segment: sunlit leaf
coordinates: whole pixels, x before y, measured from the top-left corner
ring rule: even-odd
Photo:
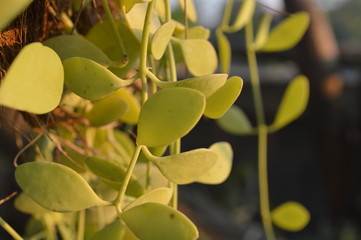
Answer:
[[[104,97],[122,87],[130,85],[134,80],[123,80],[119,78],[107,69],[106,68],[91,60],[77,57],[66,59],[63,63],[65,75],[65,83],[68,88],[73,92],[78,95],[86,99],[92,100],[96,100]]]
[[[165,187],[169,186],[169,180],[163,176],[163,175],[159,170],[159,169],[152,164],[151,163],[150,174],[150,179],[151,179],[150,183],[151,189]],[[147,172],[148,164],[146,163],[138,163],[135,168],[133,173],[137,176],[138,180],[144,187],[146,186],[147,178],[148,178],[146,172]]]
[[[151,96],[145,103],[142,108],[139,117],[138,129],[137,144],[152,147],[163,146],[168,145],[177,139],[187,134],[195,125],[199,120],[203,113],[205,105],[205,98],[203,94],[195,90],[187,88],[170,88],[159,91]]]
[[[185,4],[184,2],[186,1],[187,11],[187,16],[190,21],[195,22],[197,21],[197,13],[193,0],[182,0],[178,0],[178,2],[182,10],[185,11]]]
[[[304,206],[297,202],[290,201],[285,203],[284,203],[276,208],[272,211],[271,216],[273,223],[279,227],[285,230],[294,232],[302,230],[309,222],[310,220],[310,214],[306,208]]]
[[[126,174],[127,169],[119,164],[99,158],[95,157],[90,157],[85,160],[85,162],[88,167],[94,174],[98,176],[100,180],[101,180],[109,186],[116,190],[119,190]],[[137,180],[137,179],[133,174],[127,188],[126,194],[137,197],[141,196],[144,192],[143,188]]]
[[[102,229],[95,234],[91,239],[92,240],[119,240],[123,239],[126,230],[126,226],[120,218],[116,218],[114,221],[107,225]]]
[[[38,214],[36,215],[41,215],[46,214],[51,212],[48,209],[44,208],[37,203],[24,193],[20,193],[16,198],[14,202],[14,205],[17,210],[24,213],[33,215]]]
[[[152,1],[153,0],[120,0],[121,7],[122,6],[124,6],[127,13],[132,9],[135,4],[140,3],[144,3]]]
[[[256,36],[255,41],[253,45],[254,50],[258,50],[262,48],[266,42],[268,38],[272,19],[272,15],[270,14],[265,14],[262,18],[261,22],[260,22]]]
[[[169,203],[172,197],[172,191],[170,188],[166,188],[164,187],[162,188],[158,188],[146,193],[135,200],[124,208],[124,212],[125,211],[128,209],[141,205],[145,203],[152,202],[158,203],[166,205]]]
[[[216,52],[213,46],[209,41],[201,39],[196,39],[180,40],[175,41],[180,45],[185,63],[189,71],[195,76],[199,76],[211,74],[217,69],[218,61]]]
[[[221,30],[219,27],[216,31],[216,34],[218,46],[219,56],[221,71],[225,73],[229,73],[231,64],[231,48],[229,40],[227,38]]]
[[[15,177],[18,184],[24,192],[40,205],[52,211],[63,212],[77,211],[95,206],[106,206],[111,204],[99,198],[88,184],[78,173],[71,169],[60,164],[49,162],[31,162],[20,165],[15,172]]]
[[[229,78],[223,86],[210,96],[206,99],[206,106],[204,114],[206,116],[213,119],[217,119],[223,116],[228,109],[229,109],[239,96],[243,86],[243,80],[239,77],[235,76],[230,78]]]
[[[201,39],[208,40],[208,39],[210,35],[210,30],[201,26],[196,26],[188,29],[187,34],[187,39]],[[184,30],[179,34],[177,34],[177,37],[181,39],[185,39],[185,30]]]
[[[102,126],[110,123],[120,119],[128,110],[128,104],[120,97],[115,93],[113,93],[95,102],[92,107],[85,115],[85,116],[89,121],[92,126]]]
[[[7,0],[4,0],[0,1],[0,31],[1,31],[18,15],[25,9],[27,8],[32,1],[33,0],[13,0],[11,1]]]
[[[226,82],[228,75],[226,74],[210,74],[212,75],[208,75],[190,78],[174,82],[165,81],[161,81],[155,82],[159,87],[164,88],[180,87],[191,88],[197,90],[201,92],[207,97],[211,96],[213,94],[223,86]]]
[[[0,85],[0,104],[18,110],[25,111],[37,114],[43,114],[52,111],[59,104],[63,90],[64,76],[61,61],[57,54],[51,49],[42,45],[41,43],[31,43],[23,48],[14,60]]]
[[[195,181],[203,175],[213,167],[216,162],[218,157],[217,153],[211,150],[207,149],[198,149],[167,156],[163,157],[158,157],[154,156],[145,148],[142,149],[147,158],[155,164],[162,173],[166,177],[171,181],[178,184],[187,184]]]
[[[254,14],[256,2],[255,0],[244,0],[240,8],[234,21],[233,25],[226,29],[224,29],[225,31],[229,33],[233,33],[238,31],[244,27],[249,21],[251,21]]]
[[[264,45],[260,50],[266,52],[283,51],[289,49],[293,47],[300,41],[307,29],[309,25],[310,19],[309,14],[305,12],[299,12],[292,15],[284,20],[278,25],[273,29],[272,29],[270,33],[267,41]]]
[[[77,172],[80,173],[81,173],[87,170],[86,169],[84,161],[86,157],[87,156],[83,155],[68,147],[63,147],[64,152],[68,155],[66,156],[65,157],[64,153],[59,152],[57,157],[57,161],[63,165],[64,165],[71,168]]]
[[[80,36],[72,35],[61,35],[49,39],[43,42],[44,45],[49,47],[53,49],[59,56],[63,60],[73,57],[80,57],[92,60],[104,66],[114,65],[114,63],[95,45],[91,42]]]
[[[130,124],[136,124],[138,121],[140,110],[140,103],[138,99],[131,93],[129,89],[125,88],[121,88],[114,92],[114,94],[115,94],[119,97],[125,102],[127,103],[128,108],[124,115],[119,118],[124,122]]]
[[[133,233],[139,238],[143,240],[167,239],[178,240],[193,240],[198,239],[198,231],[194,224],[184,215],[180,212],[170,207],[157,203],[146,203],[130,209],[122,213],[122,218]]]
[[[273,132],[278,130],[284,127],[299,117],[306,109],[309,97],[309,83],[307,77],[300,75],[291,81],[286,90],[282,99],[274,120],[271,126],[269,126],[269,131]]]
[[[150,43],[150,49],[152,54],[155,59],[159,60],[163,55],[167,47],[175,28],[175,23],[173,22],[168,22],[164,24],[154,33],[154,34]]]
[[[249,134],[254,133],[254,130],[248,118],[242,110],[238,107],[234,105],[229,108],[229,109],[221,118],[217,119],[217,123],[220,127],[223,130],[228,133],[238,135],[245,135]]]
[[[211,145],[209,149],[212,150],[217,153],[218,156],[216,164],[207,172],[199,178],[197,179],[197,183],[198,182],[206,184],[219,184],[224,182],[228,177],[231,171],[232,166],[233,154],[232,148],[230,144],[226,142],[219,142],[212,145]]]

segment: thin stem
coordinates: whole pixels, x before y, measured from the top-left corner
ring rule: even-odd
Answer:
[[[267,240],[276,240],[270,216],[269,196],[268,185],[267,160],[267,127],[265,124],[264,109],[261,92],[258,70],[256,58],[256,54],[253,47],[253,28],[252,21],[248,21],[250,22],[246,25],[246,40],[247,54],[250,72],[253,97],[255,104],[256,115],[258,130],[258,167],[259,183],[260,205],[261,216]]]
[[[178,184],[174,183],[171,183],[171,186],[173,190],[172,207],[175,209],[179,208],[178,207]],[[179,154],[181,151],[181,140],[179,137],[171,146],[170,153],[171,155],[175,154]]]
[[[168,61],[170,73],[170,81],[174,81],[173,82],[177,81],[177,76],[175,60],[173,48],[171,43],[169,41],[166,51],[167,61]],[[171,9],[170,2],[169,0],[165,0],[166,18],[166,22],[170,21],[171,19]]]
[[[81,210],[80,212],[79,210],[78,221],[77,238],[77,240],[82,240],[84,239],[85,223],[85,210]]]
[[[16,240],[24,240],[8,223],[2,218],[0,216],[0,226]]]
[[[222,21],[221,25],[221,29],[227,28],[229,27],[229,23],[231,16],[233,4],[234,0],[228,0],[226,4],[224,12]]]
[[[107,0],[102,0],[102,4],[103,6],[108,19],[110,22],[112,29],[112,30],[115,35],[116,41],[120,50],[122,59],[122,65],[125,66],[128,62],[128,56],[125,48],[121,39],[119,31],[112,14],[108,3]]]
[[[138,158],[141,150],[142,149],[142,145],[138,145],[135,149],[131,160],[128,167],[127,171],[120,189],[116,198],[114,201],[114,204],[117,210],[119,216],[121,212],[121,204],[124,196],[131,177]]]

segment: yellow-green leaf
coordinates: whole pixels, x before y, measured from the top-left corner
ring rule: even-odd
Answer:
[[[210,170],[215,164],[218,157],[217,153],[209,149],[198,149],[167,156],[163,157],[159,157],[152,155],[144,146],[143,151],[145,156],[152,162],[153,162],[162,173],[167,178],[171,181],[178,184],[187,184],[196,181],[200,177]]]
[[[157,29],[157,30],[154,34],[150,43],[150,49],[152,54],[155,59],[159,60],[163,55],[167,47],[175,28],[175,23],[173,22],[167,22]]]
[[[124,236],[126,231],[126,226],[122,220],[120,218],[116,218],[114,221],[107,225],[102,229],[95,234],[91,239],[92,240],[119,240],[123,239]]]
[[[49,162],[31,162],[20,165],[15,172],[15,180],[24,192],[40,205],[52,211],[63,212],[77,211],[95,206],[108,206],[110,203],[99,198],[88,184],[78,173],[71,169],[60,164]]]
[[[217,119],[217,123],[220,127],[223,130],[228,133],[238,135],[245,135],[254,133],[254,130],[251,124],[246,115],[239,107],[234,105],[230,107],[230,108],[221,118]]]
[[[307,29],[309,25],[310,19],[309,14],[305,12],[299,12],[290,16],[284,20],[273,29],[272,29],[270,33],[267,41],[264,45],[260,50],[266,52],[274,52],[287,50],[293,47],[300,41]]]
[[[188,29],[187,35],[187,39],[201,39],[208,40],[210,35],[210,30],[201,26],[196,26]],[[185,39],[185,31],[184,29],[181,33],[176,35],[176,37],[181,39]]]
[[[113,94],[115,94],[119,97],[125,102],[127,103],[128,108],[124,115],[120,118],[123,122],[130,124],[136,124],[138,121],[140,110],[140,103],[138,99],[126,88],[120,88]]]
[[[178,0],[179,5],[184,12],[185,10],[185,4],[184,2],[186,1],[187,11],[187,16],[190,21],[195,22],[197,21],[197,13],[193,0],[182,0]]]
[[[0,86],[0,104],[18,110],[25,111],[37,114],[43,114],[52,111],[59,104],[63,90],[64,76],[62,64],[60,59],[56,53],[51,49],[42,45],[41,43],[31,43],[22,49],[11,65]]]
[[[216,34],[218,46],[219,56],[221,71],[225,73],[229,73],[231,64],[231,47],[229,42],[227,38],[224,34],[220,28],[219,27],[216,31]]]
[[[273,210],[272,209],[271,216],[272,220],[275,225],[285,230],[294,232],[302,230],[309,222],[310,220],[310,214],[306,208],[304,206],[297,202],[291,201],[284,203]]]
[[[127,13],[132,9],[135,4],[140,3],[146,3],[151,1],[153,0],[120,0],[120,5],[125,7],[125,9]]]
[[[240,8],[234,21],[233,25],[223,30],[229,33],[233,33],[238,31],[242,29],[249,21],[251,21],[254,14],[256,2],[255,0],[244,0],[241,7]]]
[[[198,239],[199,234],[197,229],[193,223],[182,213],[170,207],[157,203],[146,203],[129,209],[122,214],[122,218],[130,229],[139,239],[146,240],[158,240],[162,239],[183,240],[193,240]]]
[[[139,116],[137,144],[152,147],[163,146],[168,145],[177,139],[185,135],[196,125],[203,113],[205,106],[205,98],[203,94],[198,91],[192,89],[178,87],[180,88],[172,88],[161,90],[154,94],[144,103]]]
[[[163,188],[158,188],[146,193],[135,200],[125,207],[124,210],[125,211],[128,209],[150,202],[154,202],[166,205],[169,203],[172,197],[172,190],[169,188],[161,187]]]
[[[17,210],[24,213],[34,215],[41,215],[50,213],[50,211],[48,209],[44,208],[37,203],[24,193],[20,193],[16,198],[14,202],[14,205]]]
[[[226,142],[219,142],[210,146],[209,149],[212,150],[217,153],[218,156],[217,161],[213,167],[207,172],[199,178],[198,177],[197,182],[203,183],[206,184],[219,184],[224,182],[228,177],[231,171],[232,166],[233,154],[232,148],[230,144]]]
[[[0,31],[1,31],[18,15],[25,9],[26,9],[28,5],[33,1],[31,0],[15,0],[9,1],[11,0],[3,0],[1,1],[0,2]]]
[[[206,103],[206,107],[204,113],[204,115],[208,117],[213,119],[217,119],[223,116],[236,100],[240,94],[243,86],[243,80],[239,77],[235,76],[228,79],[225,84],[214,93],[207,98]]]
[[[269,131],[272,132],[276,131],[284,127],[299,117],[306,109],[309,97],[309,82],[306,76],[300,75],[291,81],[291,82],[288,86],[282,99],[274,120],[271,126],[269,126]]]
[[[191,74],[195,76],[199,76],[211,74],[216,71],[218,65],[218,61],[216,52],[213,46],[209,41],[202,39],[193,39],[183,40],[179,39],[175,41],[179,44],[183,55],[184,61],[187,67]]]
[[[265,14],[262,18],[260,25],[259,25],[255,40],[255,41],[253,45],[254,50],[258,50],[262,48],[266,42],[268,38],[269,34],[270,27],[272,19],[272,15],[270,14]]]

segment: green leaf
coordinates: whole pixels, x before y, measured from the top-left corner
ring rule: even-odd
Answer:
[[[140,110],[140,103],[138,99],[126,88],[120,88],[113,94],[115,94],[119,97],[125,102],[127,103],[128,108],[124,115],[119,119],[124,122],[130,124],[137,124],[139,116]]]
[[[127,170],[126,168],[115,163],[110,161],[95,157],[90,157],[85,160],[87,167],[105,183],[109,186],[116,190],[119,190],[126,174]],[[144,192],[143,188],[137,180],[137,179],[133,174],[128,185],[126,193],[129,195],[137,197],[141,196]]]
[[[232,55],[230,43],[227,38],[224,34],[220,28],[219,27],[216,31],[216,34],[218,46],[219,56],[221,68],[221,71],[225,73],[229,73],[231,64],[231,53]]]
[[[185,10],[185,4],[184,2],[186,1],[187,11],[187,16],[190,21],[195,22],[197,21],[197,13],[193,0],[182,0],[178,0],[179,5],[184,12]]]
[[[217,153],[218,156],[216,164],[207,172],[199,178],[198,177],[197,182],[203,183],[206,184],[218,184],[222,183],[227,179],[230,174],[232,166],[233,154],[232,148],[230,144],[226,142],[219,142],[212,145],[211,145],[209,149]]]
[[[104,66],[114,65],[114,63],[95,45],[91,42],[80,36],[72,35],[61,35],[49,39],[43,42],[44,45],[49,47],[53,49],[59,56],[63,60],[73,57],[80,57],[92,60]]]
[[[102,126],[118,120],[126,113],[128,109],[128,104],[115,92],[95,102],[92,107],[83,117],[87,118],[92,126]]]
[[[123,239],[126,230],[126,226],[121,219],[117,218],[114,221],[107,225],[102,229],[95,234],[91,239],[92,240],[119,240]]]
[[[282,99],[274,120],[273,124],[269,127],[269,131],[272,132],[276,131],[284,127],[299,117],[306,109],[309,97],[309,82],[306,76],[300,75],[292,80],[288,86]]]
[[[142,108],[139,116],[138,131],[137,144],[152,147],[163,146],[168,145],[177,139],[185,135],[196,125],[203,113],[205,106],[205,98],[203,94],[198,91],[191,89],[178,87],[180,88],[170,88],[159,91],[151,96],[145,103]]]
[[[63,90],[64,76],[61,61],[56,53],[52,49],[45,47],[40,43],[31,43],[23,48],[12,63],[0,86],[0,104],[18,110],[25,111],[37,114],[43,114],[52,111],[59,104]]]
[[[233,25],[223,30],[229,33],[233,33],[238,31],[242,29],[249,21],[251,21],[254,14],[256,2],[255,0],[244,0],[241,7],[240,8],[234,21]]]
[[[166,177],[171,181],[178,184],[187,184],[196,181],[200,177],[210,170],[215,164],[218,157],[217,153],[211,150],[207,149],[198,149],[185,152],[178,154],[171,155],[163,157],[158,157],[154,156],[150,153],[146,147],[144,146],[143,151],[145,155],[162,173]]]
[[[20,193],[16,198],[14,202],[14,207],[19,211],[27,214],[36,215],[41,215],[46,214],[51,212],[49,210],[44,208],[37,203],[24,193]]]
[[[279,206],[271,212],[271,217],[274,224],[279,227],[285,230],[295,232],[302,230],[309,222],[310,220],[310,214],[306,208],[298,202],[290,201]]]
[[[197,90],[201,92],[206,96],[204,97],[208,97],[213,94],[223,86],[226,82],[228,75],[226,74],[210,74],[212,75],[207,75],[203,76],[190,78],[179,81],[174,82],[164,81],[159,81],[155,82],[159,87],[164,88],[182,87],[189,88]]]
[[[15,18],[24,10],[29,6],[32,1],[33,0],[17,0],[15,1],[3,0],[1,1],[0,2],[0,31],[1,31]]]
[[[235,76],[228,79],[224,85],[213,94],[207,98],[206,102],[206,106],[204,114],[206,116],[213,119],[217,119],[223,116],[228,109],[229,109],[239,96],[243,86],[243,80],[239,77]]]
[[[266,14],[264,15],[263,16],[260,25],[259,25],[257,33],[254,44],[253,46],[254,50],[258,50],[262,48],[265,44],[267,41],[269,35],[270,25],[271,27],[272,15],[270,14]]]
[[[194,224],[184,215],[180,212],[170,207],[157,203],[146,203],[130,209],[122,213],[122,218],[130,229],[139,239],[146,240],[164,239],[181,240],[193,240],[198,239],[198,231]]]
[[[151,1],[153,0],[120,0],[120,3],[121,7],[124,6],[127,13],[132,9],[135,4],[140,3],[146,3]]]
[[[309,26],[310,18],[307,12],[299,12],[292,15],[284,20],[273,29],[271,31],[268,39],[264,46],[259,50],[266,52],[274,52],[287,50],[293,47],[300,41]]]
[[[157,60],[161,59],[166,49],[174,31],[175,27],[175,23],[173,22],[167,22],[157,29],[157,30],[154,34],[150,43],[150,49],[153,56],[156,60]]]
[[[175,40],[180,46],[183,55],[184,61],[187,67],[191,74],[195,76],[199,76],[211,74],[216,71],[218,63],[217,55],[215,50],[213,46],[209,41],[201,39],[193,39],[183,40],[179,39]]]
[[[88,184],[78,173],[71,169],[60,164],[49,162],[31,162],[20,165],[15,172],[15,177],[18,184],[24,192],[40,205],[52,211],[63,212],[79,211],[80,210],[95,206],[107,206],[111,204],[99,198]]]
[[[253,128],[250,122],[244,112],[237,106],[231,106],[229,110],[219,119],[217,119],[217,123],[221,129],[228,133],[236,135],[245,135],[255,133]]]
[[[151,189],[165,187],[169,186],[169,180],[163,176],[163,175],[159,170],[157,167],[152,164],[151,165],[150,172],[150,177],[151,181],[150,183]],[[137,176],[138,180],[142,185],[145,188],[147,184],[146,184],[148,177],[146,173],[148,168],[148,164],[146,163],[137,163],[136,165],[133,173]]]
[[[210,30],[201,26],[196,26],[188,29],[187,35],[187,39],[201,39],[208,40],[210,36]],[[185,32],[184,30],[179,34],[177,34],[177,38],[184,39],[185,39]]]
[[[119,78],[107,69],[99,64],[91,60],[77,57],[72,58],[67,59],[63,62],[65,77],[65,83],[68,88],[73,92],[83,98],[91,100],[96,100],[104,97],[122,87],[130,85],[134,80],[124,80]]]
[[[172,197],[172,190],[169,188],[161,187],[163,188],[158,188],[151,191],[141,196],[132,202],[124,208],[124,212],[125,211],[128,209],[141,205],[145,203],[152,202],[158,203],[166,205],[169,203]]]

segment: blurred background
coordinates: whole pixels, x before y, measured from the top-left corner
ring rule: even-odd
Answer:
[[[296,233],[290,233],[276,228],[276,234],[279,240],[361,240],[361,98],[361,0],[259,0],[255,17],[256,26],[262,14],[266,11],[274,15],[274,25],[291,12],[306,11],[311,14],[311,25],[304,39],[292,50],[275,54],[259,54],[258,59],[267,123],[272,122],[285,88],[292,78],[301,73],[306,75],[310,80],[311,92],[310,101],[304,115],[296,121],[280,131],[269,136],[268,155],[270,203],[272,209],[287,201],[297,201],[304,205],[311,213],[311,221],[305,229]],[[257,162],[257,138],[253,136],[233,136],[223,132],[213,120],[203,118],[197,126],[182,142],[182,151],[203,147],[207,147],[218,141],[229,141],[234,149],[233,169],[228,180],[221,185],[211,186],[195,184],[180,187],[181,208],[201,229],[202,239],[225,240],[259,240],[264,239],[259,210]],[[244,43],[244,30],[237,33],[227,35],[233,48],[231,75],[241,76],[245,83],[241,94],[236,104],[242,108],[254,124],[255,117]],[[13,139],[9,138],[3,126],[0,130],[0,199],[18,189],[14,181],[12,161],[17,152]],[[211,40],[217,48],[214,32],[215,28],[220,24],[226,0],[195,0],[199,20],[197,24],[202,25],[212,30]],[[24,216],[12,209],[12,199],[0,207],[0,215],[16,229],[22,229]],[[0,239],[8,239],[8,235],[0,228]],[[179,10],[176,0],[172,4],[175,16]],[[235,13],[243,1],[236,0]]]

